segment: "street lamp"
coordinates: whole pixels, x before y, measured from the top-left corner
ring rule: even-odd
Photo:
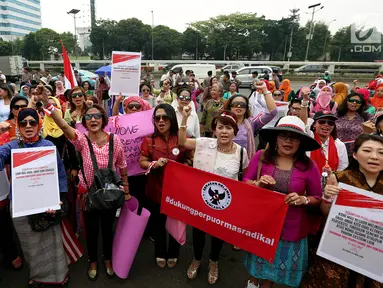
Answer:
[[[323,52],[324,60],[326,60],[326,52],[327,40],[329,32],[328,34],[326,30],[325,40],[324,41],[324,45]],[[333,20],[329,22],[327,26],[329,27],[331,23],[335,22],[336,20],[337,19],[333,19]]]
[[[317,4],[315,4],[308,7],[308,9],[313,9],[312,14],[312,16],[310,26],[309,34],[307,38],[308,41],[307,46],[306,52],[305,61],[307,61],[308,57],[310,43],[312,36],[312,32],[314,20],[314,17],[315,13],[323,9],[324,7],[325,6],[321,6],[318,10],[314,9],[322,4],[320,3]]]
[[[74,51],[73,51],[76,57],[77,60],[77,48],[76,50],[77,42],[77,34],[76,36],[77,31],[75,30],[77,30],[76,23],[76,15],[81,11],[78,9],[73,9],[66,13],[69,15],[72,15],[74,19],[74,38],[75,40]]]
[[[153,33],[154,29],[154,11],[151,11],[152,15],[152,34],[151,32],[152,36],[152,40],[151,38],[152,42],[152,60],[154,60],[154,37]]]

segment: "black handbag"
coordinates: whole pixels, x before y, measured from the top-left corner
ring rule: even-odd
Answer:
[[[60,210],[57,210],[55,214],[54,215],[45,213],[41,213],[28,216],[28,223],[33,231],[36,232],[44,232],[46,231],[52,226],[60,224],[62,220],[66,217],[68,209],[67,193],[66,192],[64,193],[60,193],[60,200],[62,203]]]
[[[102,100],[108,100],[110,99],[109,90],[105,89],[103,90],[102,91]]]
[[[120,189],[122,181],[118,174],[112,169],[114,146],[114,134],[110,134],[109,145],[109,151],[108,168],[103,169],[99,169],[91,142],[85,134],[88,144],[94,172],[94,177],[92,185],[89,187],[83,168],[81,168],[85,183],[87,185],[88,191],[85,201],[85,208],[87,211],[98,210],[108,210],[121,208],[125,202],[125,198],[124,191]]]

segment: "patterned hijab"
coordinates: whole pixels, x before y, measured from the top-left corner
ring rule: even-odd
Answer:
[[[16,139],[20,141],[27,144],[32,144],[38,142],[43,132],[43,122],[40,116],[37,112],[37,111],[31,108],[24,108],[22,109],[21,109],[18,115],[16,129]],[[20,132],[19,123],[29,116],[33,117],[38,123],[37,132],[37,134],[31,139],[26,139],[22,133]]]

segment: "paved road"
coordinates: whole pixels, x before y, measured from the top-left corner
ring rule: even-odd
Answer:
[[[95,288],[108,286],[109,287],[154,288],[202,288],[213,287],[207,283],[208,254],[209,250],[205,246],[203,265],[197,278],[193,281],[187,280],[186,271],[192,258],[191,231],[189,227],[188,234],[188,241],[181,249],[180,263],[172,270],[167,268],[163,269],[158,268],[154,261],[154,245],[150,240],[145,238],[142,242],[129,277],[126,281],[116,278],[108,280],[102,270],[96,283],[88,281],[86,277],[87,263],[87,259],[85,255],[79,262],[72,266],[70,273],[71,277],[70,288],[83,288],[90,287]],[[231,245],[225,244],[221,254],[220,267],[220,279],[216,286],[220,288],[233,288],[246,287],[247,279],[247,273],[242,263],[244,256],[244,252],[236,252],[231,250]],[[22,271],[16,272],[6,269],[0,266],[0,274],[3,278],[0,282],[0,288],[25,288],[28,280],[28,268],[24,267]],[[273,287],[281,288],[282,286],[277,285]]]

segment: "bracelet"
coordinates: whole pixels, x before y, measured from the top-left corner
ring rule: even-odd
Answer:
[[[154,161],[150,162],[150,163],[145,174],[146,175],[148,175],[153,167],[156,165],[157,161]]]
[[[181,125],[179,128],[187,129],[187,125]]]
[[[306,197],[307,196],[303,196],[305,199],[305,205],[309,205],[311,201],[310,198]]]
[[[51,112],[54,110],[54,105],[51,103],[49,103],[45,105],[45,109]]]
[[[263,93],[265,94],[263,95],[271,94],[273,94],[269,91],[267,91]]]
[[[334,197],[333,196],[329,198],[325,198],[324,194],[323,193],[321,200],[322,198],[323,202],[327,203],[325,204],[330,204],[334,201]]]

